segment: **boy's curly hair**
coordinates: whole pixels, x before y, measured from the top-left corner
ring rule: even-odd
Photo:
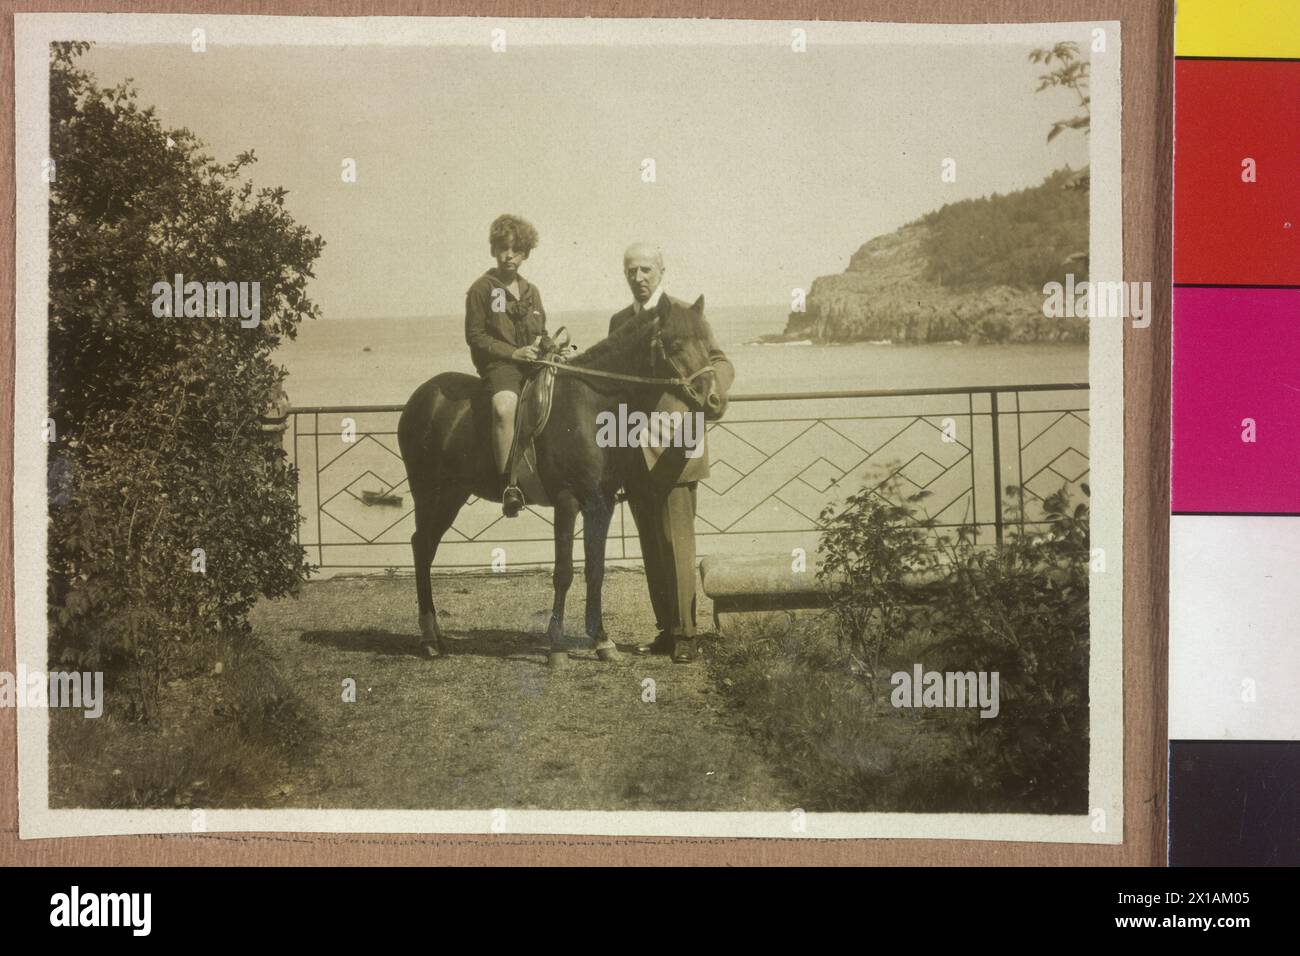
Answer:
[[[490,247],[492,251],[508,246],[519,252],[530,253],[539,242],[538,232],[532,224],[520,217],[507,214],[496,218],[491,225],[489,235]]]

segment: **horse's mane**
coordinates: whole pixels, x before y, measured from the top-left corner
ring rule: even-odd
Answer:
[[[598,342],[572,358],[569,364],[607,369],[632,367],[643,360],[646,347],[655,329],[656,319],[664,337],[670,340],[676,338],[704,338],[708,333],[702,315],[694,310],[671,303],[665,310],[654,312],[642,312],[620,327],[616,333]]]
[[[606,369],[631,367],[641,361],[644,355],[644,349],[654,331],[655,318],[653,314],[643,312],[619,328],[617,332],[591,346],[571,359],[569,364]]]

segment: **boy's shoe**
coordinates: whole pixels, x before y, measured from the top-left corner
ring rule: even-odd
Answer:
[[[504,489],[502,501],[503,505],[503,514],[509,518],[517,517],[525,504],[524,498],[521,491],[517,486],[511,485]]]

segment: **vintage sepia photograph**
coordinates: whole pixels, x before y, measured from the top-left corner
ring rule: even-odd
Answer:
[[[1123,331],[1152,321],[1151,284],[1121,282],[1120,30],[1117,22],[947,26],[813,21],[453,19],[17,14],[17,313],[14,514],[17,672],[0,680],[19,716],[20,828],[24,837],[156,832],[297,831],[952,839],[1111,843],[1122,841]]]

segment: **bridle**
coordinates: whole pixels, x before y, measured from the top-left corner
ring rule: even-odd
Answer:
[[[690,375],[684,375],[678,365],[667,353],[663,344],[661,326],[656,318],[651,345],[653,357],[662,360],[673,373],[673,377],[661,377],[641,376],[571,365],[546,359],[534,359],[531,364],[547,366],[564,373],[649,385],[657,385],[683,388],[692,400],[702,404],[692,385],[695,380],[705,375],[715,374],[715,369],[709,363]],[[564,328],[556,332],[557,339]]]
[[[669,356],[663,342],[660,320],[656,317],[652,339],[652,354],[661,359],[674,374],[675,384],[683,389],[689,402],[702,407],[704,403],[703,399],[691,385],[694,380],[706,374],[714,374],[715,370],[711,363],[707,363],[690,376],[685,376],[673,358]]]

